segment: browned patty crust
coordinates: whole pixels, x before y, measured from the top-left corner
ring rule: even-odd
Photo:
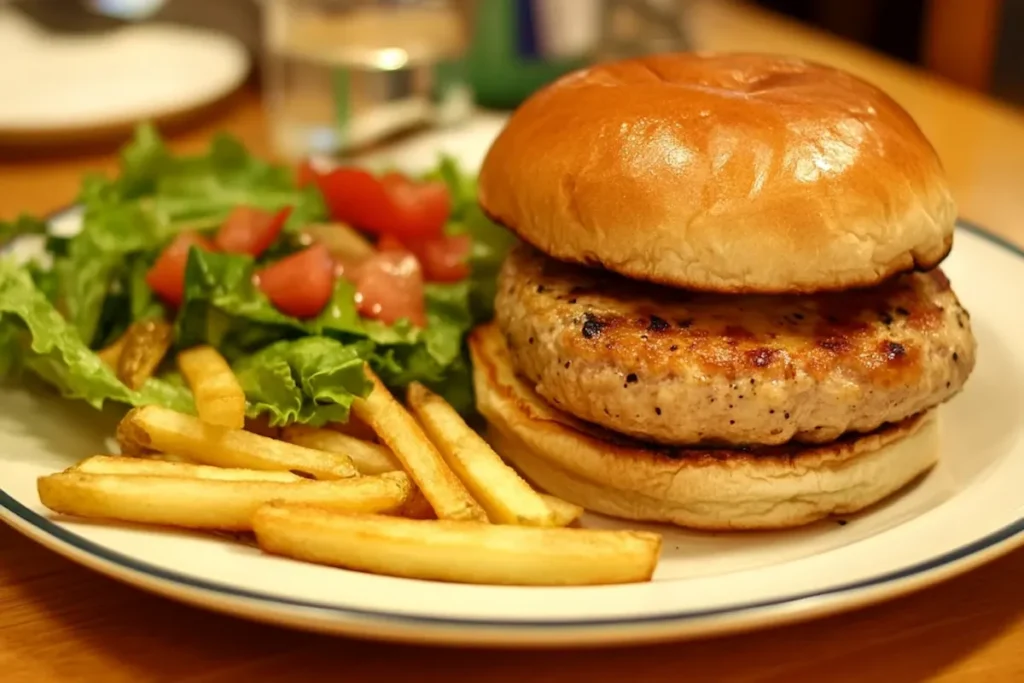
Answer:
[[[968,317],[940,270],[902,276],[872,288],[839,293],[792,296],[746,296],[703,294],[639,283],[601,271],[564,264],[522,245],[511,252],[500,275],[496,318],[506,337],[516,369],[536,386],[538,393],[569,414],[636,438],[668,444],[779,444],[791,440],[815,443],[830,441],[849,431],[869,432],[886,423],[896,422],[946,401],[960,390],[974,366],[975,344]]]

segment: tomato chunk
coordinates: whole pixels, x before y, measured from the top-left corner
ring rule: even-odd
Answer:
[[[396,237],[389,235],[383,235],[378,241],[376,245],[377,250],[382,252],[391,251],[410,251],[401,240]]]
[[[425,242],[420,248],[414,248],[423,265],[427,280],[435,282],[459,282],[470,275],[470,267],[468,262],[471,246],[471,238],[467,235],[457,235],[455,236],[445,236]]]
[[[471,247],[471,239],[468,235],[442,236],[426,240],[414,240],[403,243],[394,237],[386,235],[380,238],[377,244],[378,251],[408,250],[415,254],[423,269],[425,281],[450,283],[460,281],[470,275],[470,269],[468,261]]]
[[[328,303],[332,295],[334,287],[334,264],[326,247],[321,244],[315,244],[306,249],[291,255],[261,270],[257,275],[259,286],[276,308],[285,314],[300,318],[313,317],[320,313]]]
[[[189,251],[193,246],[208,251],[216,251],[215,245],[198,233],[187,231],[181,233],[167,246],[147,273],[146,280],[149,287],[165,302],[176,307],[181,305],[184,295],[185,273]]]
[[[238,206],[233,209],[216,235],[215,242],[219,249],[226,252],[259,256],[276,240],[292,211],[291,207],[285,207],[275,212],[270,212],[247,206]]]
[[[377,177],[363,169],[343,167],[316,175],[315,182],[323,195],[333,220],[347,223],[360,230],[377,235],[392,235],[402,240],[421,239],[440,236],[451,212],[451,196],[443,182],[418,182],[396,172]]]
[[[296,171],[296,183],[298,187],[303,188],[316,183],[319,173],[313,165],[311,161],[306,160],[299,165]]]
[[[362,316],[377,319],[391,325],[405,317],[420,328],[426,326],[423,274],[421,266],[413,253],[403,249],[393,248],[376,253],[366,261],[351,276],[357,288],[356,299],[357,309]]]

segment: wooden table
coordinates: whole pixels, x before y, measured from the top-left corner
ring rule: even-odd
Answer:
[[[1024,570],[1024,550],[961,578],[893,603],[809,624],[712,641],[623,650],[530,653],[426,649],[317,637],[248,623],[186,607],[126,587],[80,568],[3,528],[0,532],[0,680],[7,682],[60,680],[130,681],[339,680],[360,681],[429,680],[506,682],[660,680],[771,681],[1024,681],[1024,595],[1019,588]],[[689,25],[700,48],[788,51],[848,68],[880,84],[914,114],[943,157],[964,216],[1024,244],[1024,118],[1011,109],[957,89],[911,69],[766,14],[722,2],[695,4]],[[106,153],[0,162],[0,217],[9,217],[21,210],[42,212],[68,202],[84,169],[114,167],[113,155]],[[266,143],[257,95],[246,91],[212,115],[208,122],[173,139],[177,148],[201,146],[211,131],[224,128],[241,135],[258,150]]]

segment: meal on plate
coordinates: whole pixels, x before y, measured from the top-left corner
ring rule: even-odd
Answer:
[[[959,393],[975,364],[975,344],[968,317],[938,266],[951,249],[956,212],[938,156],[908,114],[880,90],[838,70],[773,55],[662,55],[599,66],[566,77],[520,106],[490,149],[479,174],[479,202],[485,213],[521,237],[500,272],[495,324],[473,332],[477,400],[500,453],[543,489],[588,509],[616,516],[710,529],[789,527],[862,509],[901,489],[938,461],[937,406]]]
[[[936,407],[959,392],[975,364],[971,323],[938,266],[951,248],[955,211],[937,155],[906,112],[877,89],[842,72],[792,59],[752,55],[664,55],[585,68],[539,91],[511,116],[474,181],[447,157],[426,174],[309,163],[296,170],[255,159],[236,140],[220,135],[203,155],[174,156],[148,126],[125,148],[117,177],[88,176],[80,193],[81,230],[68,235],[31,216],[0,226],[0,241],[41,242],[0,260],[0,374],[31,377],[98,408],[110,401],[128,408],[116,432],[119,453],[101,453],[38,480],[40,502],[58,514],[123,522],[248,534],[267,552],[376,574],[473,583],[535,585],[608,584],[650,581],[663,548],[658,532],[581,528],[584,509],[623,518],[710,529],[781,528],[862,509],[899,490],[933,465],[939,456]]]
[[[471,327],[492,317],[496,270],[514,238],[485,217],[475,203],[475,184],[448,158],[424,176],[348,167],[286,169],[255,159],[233,139],[219,136],[203,156],[172,156],[153,129],[144,126],[125,149],[117,178],[88,177],[82,185],[82,229],[73,235],[52,234],[43,220],[27,217],[0,226],[3,241],[36,237],[45,248],[0,260],[0,372],[29,376],[99,408],[110,401],[131,406],[117,428],[118,454],[102,453],[38,480],[39,501],[53,512],[80,517],[212,531],[253,533],[260,547],[271,553],[381,574],[472,583],[547,585],[624,583],[650,580],[661,554],[660,534],[579,528],[583,508],[535,490],[470,426],[475,413],[466,337]]]

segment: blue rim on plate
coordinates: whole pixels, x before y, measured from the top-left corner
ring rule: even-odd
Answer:
[[[1024,533],[1024,518],[956,549],[921,562],[867,579],[822,590],[799,593],[775,599],[712,609],[674,612],[650,616],[594,619],[523,620],[475,619],[410,615],[397,612],[374,610],[286,598],[262,592],[245,590],[229,585],[197,578],[158,567],[104,547],[60,526],[31,510],[0,489],[0,507],[26,523],[67,545],[132,572],[184,587],[253,601],[269,606],[282,606],[314,611],[322,615],[334,615],[362,620],[378,620],[406,626],[433,626],[495,628],[508,630],[553,631],[567,628],[580,629],[595,629],[619,625],[652,625],[701,620],[715,617],[736,616],[774,607],[789,606],[828,597],[837,597],[926,574],[934,570],[960,562],[986,550],[992,549]],[[1024,259],[1024,249],[976,225],[960,219],[958,227],[976,235]]]

